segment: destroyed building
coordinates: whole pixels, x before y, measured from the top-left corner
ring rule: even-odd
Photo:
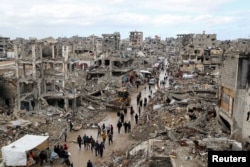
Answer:
[[[174,56],[176,52],[176,46],[175,48],[177,41],[176,43],[176,39],[174,38],[166,38],[166,52],[168,56]]]
[[[132,50],[142,50],[143,44],[143,32],[135,31],[131,31],[129,37],[130,43]]]
[[[153,38],[149,37],[145,38],[143,46],[143,50],[145,54],[150,55],[164,55],[166,52],[166,45],[165,41],[162,41],[160,37],[156,35],[155,34],[155,38]]]
[[[4,37],[0,36],[0,59],[6,58],[7,56],[8,51],[11,49],[11,45],[10,38],[8,37]]]
[[[78,81],[80,77],[77,75],[74,62],[72,62],[69,56],[69,47],[61,44],[61,43],[54,44],[50,44],[51,54],[44,53],[43,50],[49,47],[44,45],[44,43],[36,43],[35,41],[31,41],[29,45],[24,47],[20,57],[17,57],[16,62],[16,78],[18,78],[17,85],[17,110],[22,110],[23,109],[29,111],[40,111],[42,104],[45,105],[53,104],[54,105],[63,108],[67,111],[71,108],[72,110],[76,111],[76,103],[77,99],[80,95],[76,88],[76,84],[81,82]],[[81,87],[81,85],[77,85],[79,90]]]
[[[119,32],[115,32],[112,34],[102,34],[102,51],[105,52],[114,53],[118,51],[119,51],[120,47],[120,34]]]
[[[127,102],[132,96],[119,98],[114,92],[122,92],[128,95],[129,90],[134,90],[136,81],[147,85],[147,78],[141,74],[146,73],[160,81],[165,79],[159,74],[169,73],[166,86],[161,86],[160,82],[156,84],[156,91],[150,98],[144,114],[139,119],[139,126],[133,129],[130,137],[138,141],[137,145],[130,149],[127,154],[130,161],[130,166],[137,166],[142,164],[146,166],[180,166],[189,165],[206,166],[207,150],[242,150],[241,144],[237,141],[248,142],[250,121],[248,79],[249,81],[249,48],[250,44],[248,40],[242,39],[223,43],[225,47],[220,47],[220,42],[216,40],[216,34],[179,34],[177,39],[169,38],[163,42],[158,35],[153,39],[148,37],[142,44],[143,32],[130,32],[130,40],[121,41],[120,33],[104,34],[102,38],[98,36],[62,38],[55,40],[51,38],[40,40],[32,39],[28,41],[16,40],[14,48],[16,55],[16,93],[0,98],[0,104],[11,106],[15,105],[14,95],[16,98],[17,109],[20,113],[24,110],[31,115],[50,115],[50,110],[58,110],[63,112],[80,110],[82,103],[85,108],[90,108],[93,115],[97,114],[99,108],[104,110],[109,106],[124,109],[116,102],[122,99]],[[155,56],[142,52],[146,48],[154,51]],[[0,83],[8,83],[6,77],[0,76]],[[79,118],[79,122],[87,123],[86,119]],[[153,66],[159,62],[159,67]],[[166,66],[166,72],[161,70]],[[5,91],[3,95],[9,95]]]
[[[203,72],[208,70],[208,72],[210,68],[219,68],[220,65],[222,61],[222,49],[219,48],[220,43],[216,38],[216,34],[205,34],[205,32],[202,33],[204,34],[178,34],[177,36],[179,56],[182,61],[181,65],[184,67],[188,67],[185,69],[190,72],[193,70],[198,70]]]
[[[240,39],[231,42],[229,48],[225,52],[223,56],[223,61],[221,69],[220,98],[217,110],[218,114],[218,119],[221,123],[223,125],[230,131],[231,137],[243,142],[245,140],[249,141],[249,135],[250,137],[249,128],[249,90],[248,86],[249,82],[249,48],[250,44],[249,39]]]

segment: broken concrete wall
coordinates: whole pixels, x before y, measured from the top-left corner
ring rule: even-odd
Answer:
[[[120,48],[120,33],[118,32],[116,32],[112,34],[102,34],[103,39],[102,42],[102,48],[103,52],[110,52],[110,53],[119,51],[120,50],[119,46]]]

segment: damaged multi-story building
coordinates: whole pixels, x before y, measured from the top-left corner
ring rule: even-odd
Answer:
[[[105,52],[114,53],[120,50],[120,41],[121,39],[120,34],[119,32],[115,32],[112,34],[102,34],[102,51]]]
[[[223,61],[221,66],[220,97],[219,103],[217,108],[218,118],[222,125],[230,131],[231,137],[244,142],[249,141],[250,137],[250,111],[249,95],[250,93],[249,89],[250,59],[250,43],[249,39],[239,39],[230,42],[230,47],[224,47],[227,48],[223,56]]]
[[[82,87],[82,82],[80,82],[81,78],[76,71],[77,70],[76,65],[71,59],[71,55],[69,55],[69,46],[65,45],[61,43],[40,43],[35,41],[31,41],[31,42],[23,46],[22,51],[20,55],[16,57],[16,78],[18,79],[17,84],[17,109],[20,110],[24,109],[30,111],[40,111],[42,105],[48,106],[49,105],[57,106],[64,109],[66,111],[72,110],[75,111],[76,107],[77,101],[80,95],[79,91]]]
[[[8,58],[7,57],[7,52],[11,49],[11,45],[10,38],[8,37],[4,37],[0,36],[0,59]]]
[[[87,79],[97,79],[103,76],[119,76],[125,74],[131,70],[130,63],[131,65],[132,59],[130,58],[125,56],[124,51],[123,53],[120,49],[120,32],[116,32],[112,34],[102,34],[103,38],[102,39],[102,52],[99,57],[95,58],[95,63],[90,69],[87,74]]]
[[[190,72],[194,70],[205,71],[210,68],[218,68],[221,63],[222,59],[222,50],[218,48],[221,42],[216,39],[216,34],[205,34],[205,32],[201,33],[203,34],[178,34],[177,37],[177,42],[179,50],[179,58],[182,62],[183,67],[188,67],[184,69]]]
[[[143,44],[143,32],[137,31],[131,31],[129,37],[130,43],[130,47],[131,45],[132,50],[142,50]]]
[[[164,55],[166,52],[166,45],[165,41],[162,41],[160,37],[157,35],[155,35],[155,38],[153,38],[149,37],[145,38],[143,46],[143,50],[145,54],[150,55]]]

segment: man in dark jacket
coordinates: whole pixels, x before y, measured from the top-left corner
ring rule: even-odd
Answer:
[[[88,159],[87,166],[88,167],[93,167],[93,165],[91,161],[89,160]]]
[[[78,146],[79,144],[79,149],[81,149],[82,141],[82,137],[79,135],[77,138]]]
[[[120,117],[121,123],[125,122],[124,121],[124,114],[122,113],[121,112]]]
[[[98,153],[99,155],[99,144],[97,140],[95,143],[95,147],[94,145],[95,149],[95,151],[96,157]]]
[[[123,125],[124,127],[124,132],[127,133],[128,131],[128,123],[125,121]]]
[[[128,133],[131,132],[131,125],[130,120],[127,124],[127,131]]]
[[[135,119],[136,124],[138,124],[138,119],[139,117],[137,113],[136,112]]]
[[[120,130],[122,126],[122,123],[120,121],[117,123],[118,133],[120,133]]]
[[[104,143],[102,141],[99,145],[100,158],[101,157],[102,159],[104,149],[105,149]]]

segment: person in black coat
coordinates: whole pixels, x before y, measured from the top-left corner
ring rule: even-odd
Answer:
[[[127,133],[128,131],[128,123],[125,121],[123,124],[124,128],[124,132]]]
[[[93,167],[93,165],[91,161],[89,160],[88,159],[87,166],[88,167]]]
[[[104,148],[105,150],[105,147],[103,142],[102,141],[99,145],[99,150],[100,156],[102,159]]]
[[[119,120],[117,124],[118,132],[119,134],[120,132],[120,130],[122,126],[122,124]]]
[[[125,122],[124,121],[124,114],[122,113],[121,112],[120,117],[121,123]]]
[[[129,133],[131,130],[131,125],[130,120],[127,124],[127,132]]]
[[[138,123],[138,119],[139,117],[137,113],[135,115],[135,121],[137,125]]]
[[[79,135],[77,138],[78,146],[79,144],[79,149],[81,149],[82,141],[82,137]]]
[[[97,140],[94,145],[95,149],[95,151],[96,157],[99,153],[100,149],[99,148],[99,144]]]

